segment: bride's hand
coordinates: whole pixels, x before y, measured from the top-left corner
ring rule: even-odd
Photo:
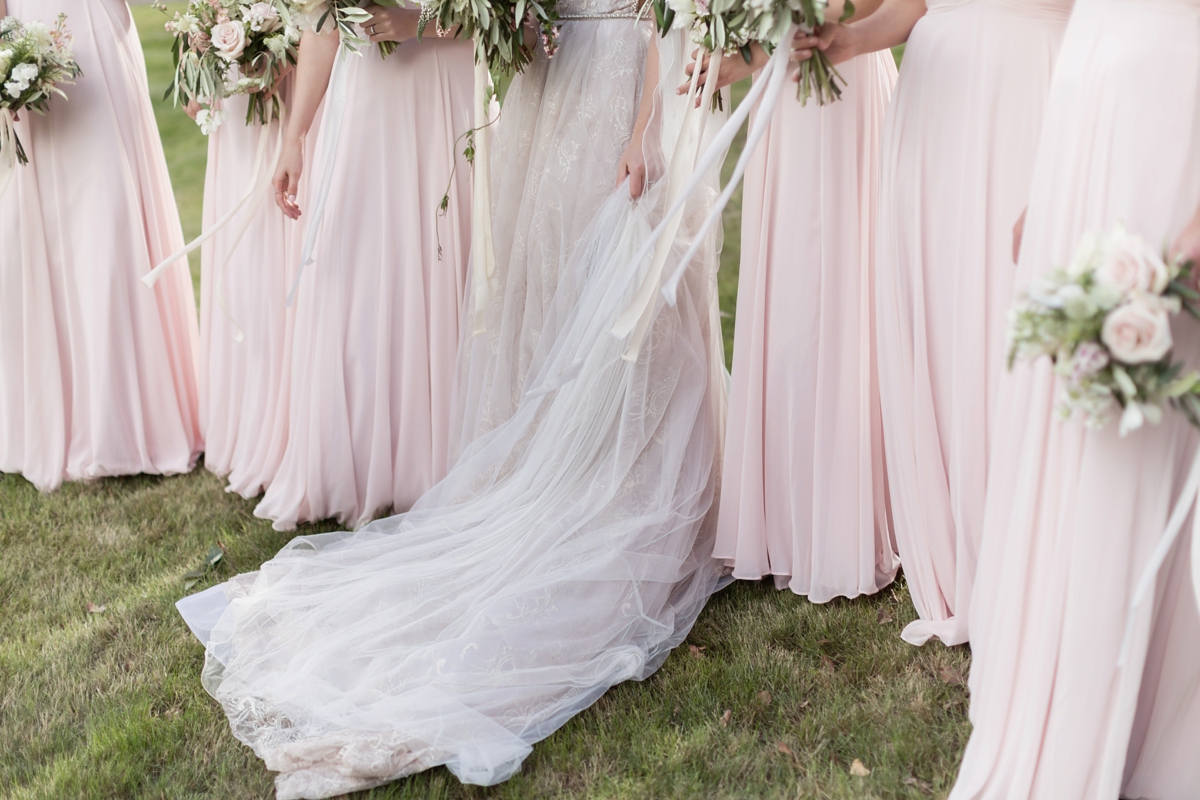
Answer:
[[[295,138],[288,140],[284,146],[272,184],[275,191],[275,202],[287,217],[294,220],[301,216],[301,210],[296,200],[299,184],[304,168],[304,154],[303,141]]]
[[[635,135],[623,153],[618,164],[616,184],[618,188],[624,180],[629,179],[629,189],[631,198],[636,199],[642,195],[645,187],[647,169],[642,146],[642,137]]]
[[[791,61],[801,62],[812,58],[816,50],[822,51],[830,62],[835,66],[858,55],[857,32],[854,26],[831,22],[821,27],[816,33],[797,32],[793,39]]]
[[[372,4],[363,9],[371,15],[371,19],[363,25],[372,43],[391,41],[401,43],[417,36],[417,31],[420,11],[415,9],[388,7]]]
[[[718,75],[716,89],[719,90],[748,77],[762,68],[769,58],[757,43],[751,43],[752,61],[747,63],[744,58],[736,54],[722,58]],[[684,68],[689,80],[677,87],[677,95],[685,95],[690,89],[692,76],[699,62],[700,73],[697,85],[702,86],[706,83],[711,54],[705,51],[701,57],[701,49],[692,52],[692,61]],[[694,106],[699,107],[702,100],[698,91]]]

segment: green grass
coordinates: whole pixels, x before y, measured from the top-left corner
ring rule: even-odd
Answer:
[[[172,607],[185,592],[182,579],[218,541],[229,553],[200,587],[257,566],[289,539],[252,515],[253,503],[223,492],[220,480],[202,471],[174,478],[137,477],[67,485],[53,495],[41,495],[17,475],[0,476],[0,782],[0,798],[269,798],[272,775],[231,736],[219,707],[203,692],[198,679],[203,653]],[[914,617],[903,582],[877,596],[816,606],[764,583],[739,583],[713,598],[689,639],[648,682],[619,686],[536,748],[518,777],[491,790],[463,786],[440,768],[360,796],[366,798],[941,798],[947,794],[967,735],[965,677],[969,656],[965,649],[911,648],[899,639],[900,628]],[[159,106],[159,119],[186,227],[197,230],[204,144],[183,114]],[[141,7],[134,12],[144,34],[155,91],[165,85],[156,12]],[[729,215],[721,291],[727,309],[736,290],[737,205]],[[872,771],[866,778],[849,773],[856,758]],[[330,528],[309,525],[304,534]]]

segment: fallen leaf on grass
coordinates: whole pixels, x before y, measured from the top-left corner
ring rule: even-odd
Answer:
[[[731,719],[732,713],[730,709],[725,710],[720,719],[720,723],[722,727],[726,727],[729,723]]]
[[[790,747],[786,744],[781,742],[777,745],[777,749],[781,754],[792,756],[793,752]]]
[[[850,768],[850,774],[859,777],[865,777],[871,774],[870,770],[858,759],[854,759]]]
[[[759,692],[757,696],[760,703],[764,706],[769,706],[772,701],[772,696],[769,692],[764,690]]]
[[[893,618],[889,611],[885,608],[882,607],[878,610],[877,619],[878,624],[883,625],[889,624],[893,622]]]
[[[702,659],[704,656],[704,651],[707,647],[701,646],[689,645],[689,651],[692,657],[698,659]]]
[[[951,685],[963,685],[965,680],[961,672],[949,666],[942,666],[939,670],[939,678],[945,683]]]
[[[836,672],[836,665],[828,656],[821,654],[822,669],[829,672]]]
[[[86,606],[86,611],[90,614],[95,614],[103,612],[107,609],[105,605],[97,605],[93,603],[88,603]]]

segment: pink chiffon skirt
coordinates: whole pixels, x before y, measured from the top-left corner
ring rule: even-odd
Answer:
[[[884,132],[877,271],[877,321],[879,376],[890,495],[895,533],[906,578],[919,619],[904,630],[904,639],[916,645],[936,636],[949,645],[967,641],[967,612],[981,532],[996,388],[1005,361],[1006,317],[1013,291],[1012,229],[1026,205],[1041,119],[1071,0],[944,0],[932,3],[912,32]]]
[[[167,474],[189,472],[202,449],[195,368],[197,324],[193,287],[185,258],[169,270],[152,290],[140,281],[159,261],[182,247],[183,235],[149,98],[146,71],[138,37],[125,0],[8,0],[9,13],[23,20],[51,22],[65,11],[83,77],[65,89],[69,99],[53,98],[47,117],[26,113],[16,127],[32,162],[18,171],[0,200],[0,471],[21,473],[41,490],[53,490],[63,481],[142,473]]]
[[[1048,360],[1018,365],[1002,382],[980,560],[971,617],[973,659],[971,716],[974,726],[953,799],[1002,800],[1192,800],[1200,796],[1200,619],[1189,573],[1191,520],[1158,576],[1154,597],[1136,620],[1141,637],[1123,666],[1117,665],[1134,592],[1186,480],[1200,438],[1182,416],[1168,409],[1163,423],[1119,437],[1114,421],[1098,432],[1057,416],[1058,388]],[[1068,263],[1084,233],[1122,224],[1154,245],[1170,243],[1200,204],[1200,4],[1186,0],[1079,0],[1063,46],[1039,152],[1017,282],[1023,286],[1054,266]],[[1183,315],[1174,327],[1177,356],[1200,368],[1200,325]]]
[[[305,521],[332,518],[355,527],[390,509],[402,512],[446,474],[461,313],[465,297],[470,239],[470,169],[454,140],[472,126],[473,78],[472,44],[453,40],[407,42],[384,61],[376,49],[347,59],[347,97],[334,175],[312,263],[304,272],[296,301],[286,448],[279,469],[255,512],[286,531]],[[328,107],[310,171],[315,182],[321,171],[329,122]],[[439,214],[440,201],[449,187],[449,211]],[[310,212],[306,225],[317,224]]]
[[[282,458],[287,439],[293,313],[285,303],[302,248],[303,220],[291,221],[276,207],[269,186],[202,247],[200,326],[201,419],[206,443],[205,466],[215,474],[228,477],[228,490],[249,498],[260,494],[271,482]],[[264,144],[264,171],[278,143],[279,123],[245,126],[246,98],[232,98],[224,104],[230,118],[210,136],[204,202],[204,226],[206,231],[240,202],[248,190],[260,144]],[[304,176],[300,199],[305,199],[310,170]],[[282,92],[290,100],[290,79]]]
[[[818,602],[873,593],[892,582],[899,565],[890,528],[875,356],[874,315],[874,256],[876,207],[879,190],[879,135],[897,71],[887,51],[859,57],[838,68],[848,84],[841,102],[823,107],[811,103],[806,107],[785,95],[748,170],[743,198],[742,259],[716,555],[731,564],[736,578],[753,579],[774,575],[777,584]]]

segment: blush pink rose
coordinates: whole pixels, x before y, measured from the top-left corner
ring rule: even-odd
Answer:
[[[1131,235],[1119,228],[1113,232],[1096,269],[1097,280],[1124,294],[1137,291],[1161,294],[1166,288],[1170,278],[1169,270],[1161,256],[1140,237]]]
[[[242,22],[228,21],[214,25],[212,32],[212,43],[222,58],[231,62],[236,61],[244,52],[247,42],[246,32]]]
[[[1160,360],[1169,352],[1173,344],[1170,330],[1168,310],[1161,304],[1144,302],[1140,297],[1111,311],[1103,324],[1101,339],[1116,360],[1129,364],[1152,363]]]

